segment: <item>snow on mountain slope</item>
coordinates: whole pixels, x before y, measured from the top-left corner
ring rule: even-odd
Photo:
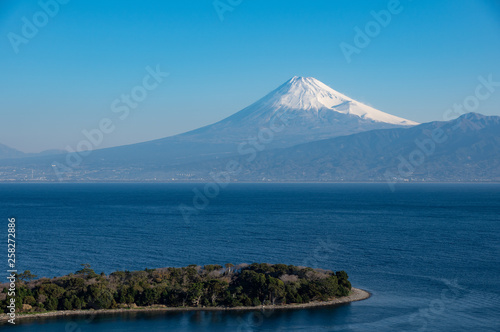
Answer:
[[[385,113],[366,105],[356,101],[338,92],[316,79],[311,77],[301,77],[296,76],[252,106],[260,104],[276,112],[279,108],[287,108],[291,110],[296,110],[314,117],[322,109],[330,109],[335,112],[359,116],[361,118],[398,125],[417,125],[418,123]]]
[[[258,130],[286,120],[286,127],[282,132],[276,133],[276,138],[270,145],[274,147],[282,147],[317,140],[352,134],[368,130],[390,128],[401,126],[412,126],[418,123],[382,112],[346,96],[336,91],[314,78],[310,77],[295,77],[291,79],[258,101],[237,113],[216,123],[178,136],[183,138],[200,139],[216,142],[223,140],[237,142],[257,134]]]

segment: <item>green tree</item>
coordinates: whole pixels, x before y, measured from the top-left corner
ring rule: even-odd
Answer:
[[[23,303],[26,304],[32,305],[32,306],[36,304],[36,301],[34,297],[32,296],[26,296],[25,298],[24,296]]]
[[[71,302],[73,309],[80,310],[84,305],[83,300],[78,297],[75,295],[74,294],[71,298]]]
[[[81,274],[86,277],[89,278],[93,278],[98,276],[92,268],[91,270],[91,265],[88,263],[83,263],[85,264],[80,264],[82,267],[82,269],[77,271],[76,270],[76,274]]]
[[[286,296],[285,301],[286,299],[286,303],[302,303],[302,299],[298,291],[298,287],[300,287],[301,286],[297,283],[292,283],[288,284],[285,284],[285,288]]]
[[[116,304],[112,293],[110,289],[106,285],[102,284],[95,284],[88,287],[88,306],[95,309],[108,309],[112,307]]]
[[[46,310],[51,311],[57,310],[58,306],[58,302],[57,298],[53,297],[48,297],[45,303],[45,306]]]
[[[260,301],[264,301],[264,295],[267,290],[267,285],[266,278],[265,274],[256,272],[251,270],[244,270],[239,276],[237,282],[242,288],[244,293],[251,297],[257,297]]]
[[[338,281],[336,276],[330,276],[330,277],[319,280],[317,283],[320,294],[319,298],[324,301],[328,300],[336,295],[337,295],[338,287]]]
[[[141,305],[147,306],[155,304],[159,302],[160,294],[156,291],[158,290],[151,288],[147,288],[149,289],[145,289],[141,296],[140,306]]]
[[[216,270],[221,270],[222,268],[222,266],[217,264],[212,264],[214,265],[206,265],[205,264],[204,269],[206,272],[210,272]]]
[[[57,299],[61,298],[65,291],[65,289],[55,284],[51,283],[45,283],[40,286],[38,291],[40,294],[44,294],[50,297]]]
[[[29,282],[37,278],[37,275],[32,274],[30,271],[31,270],[27,270],[22,273],[18,275],[18,279],[23,281],[25,282]]]
[[[341,296],[345,296],[349,295],[349,290],[343,286],[341,285],[340,284],[338,291],[338,295]]]
[[[286,295],[285,286],[285,284],[279,279],[272,277],[268,275],[267,278],[267,283],[268,299],[273,305],[277,302],[281,302]]]
[[[219,301],[221,301],[224,295],[225,290],[228,286],[227,282],[214,279],[209,281],[205,284],[205,286],[207,293],[207,297],[213,307],[217,305]]]
[[[62,306],[63,310],[72,310],[73,308],[73,306],[71,300],[67,298],[66,297],[63,301]]]
[[[188,297],[188,301],[190,305],[199,306],[200,304],[203,293],[203,284],[201,283],[194,283],[189,289],[187,293]]]

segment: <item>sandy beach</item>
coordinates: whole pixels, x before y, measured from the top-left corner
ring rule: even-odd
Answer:
[[[303,304],[296,304],[274,305],[261,306],[219,307],[173,307],[157,306],[130,308],[95,310],[78,310],[58,311],[39,313],[17,314],[16,317],[16,321],[20,319],[36,319],[50,317],[61,317],[68,316],[113,314],[117,313],[134,312],[170,311],[208,311],[263,310],[286,309],[298,309],[324,306],[328,306],[359,301],[369,298],[371,295],[370,293],[361,289],[353,288],[352,287],[350,296],[341,297],[328,301],[316,301]],[[0,314],[0,323],[6,323],[9,318],[6,314]]]

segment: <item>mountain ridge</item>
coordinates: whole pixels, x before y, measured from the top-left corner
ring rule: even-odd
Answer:
[[[26,153],[16,149],[0,143],[0,159],[25,158],[36,157],[49,156],[61,154],[65,153],[67,151],[54,149],[49,150],[45,150],[38,153]]]
[[[0,143],[0,159],[13,158],[17,158],[25,156],[25,153],[22,152],[16,149],[10,147],[6,145]]]
[[[241,164],[242,170],[237,179],[243,181],[322,181],[331,182],[354,181],[405,181],[413,179],[415,181],[472,181],[477,180],[500,181],[500,116],[486,116],[475,113],[468,113],[454,120],[448,121],[435,121],[408,128],[381,129],[296,145],[292,147],[261,152],[252,162],[245,162],[243,157],[236,160]],[[434,132],[439,132],[444,131],[440,140],[429,142]],[[204,166],[214,172],[222,168],[212,163]],[[423,156],[421,165],[416,156]],[[192,173],[196,174],[194,169],[186,168]],[[430,146],[434,146],[430,154]]]

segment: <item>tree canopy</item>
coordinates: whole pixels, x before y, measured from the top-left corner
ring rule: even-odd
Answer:
[[[143,271],[117,271],[108,275],[95,273],[89,264],[82,264],[82,268],[73,274],[51,279],[44,278],[33,280],[37,277],[27,271],[19,275],[20,280],[17,286],[16,301],[22,310],[39,312],[57,310],[96,309],[105,309],[141,306],[163,305],[170,307],[227,307],[306,303],[313,301],[324,301],[349,294],[351,287],[346,271],[336,272],[282,264],[274,264],[259,263],[235,265],[229,263],[224,265],[206,265],[202,267],[194,265],[178,268],[147,269]],[[5,312],[9,299],[6,293],[7,288],[4,284],[4,289],[0,296],[0,305]]]

